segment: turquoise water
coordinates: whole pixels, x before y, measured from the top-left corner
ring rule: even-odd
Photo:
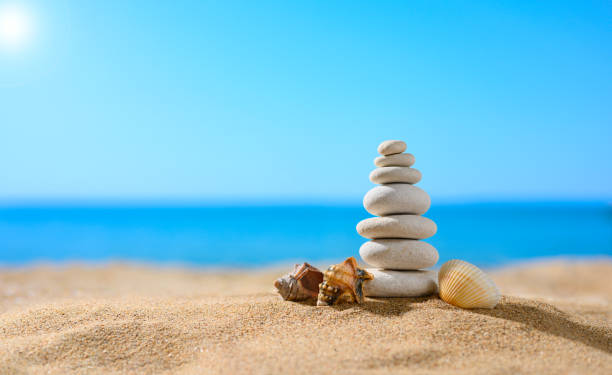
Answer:
[[[121,260],[165,263],[176,262],[210,266],[239,266],[262,265],[304,260],[311,261],[339,259],[358,254],[359,247],[365,240],[355,232],[356,222],[371,216],[360,206],[303,206],[116,206],[80,207],[76,206],[0,207],[0,264],[19,264],[42,261],[98,261]],[[612,209],[608,204],[588,203],[489,203],[485,204],[446,205],[433,206],[426,215],[438,223],[438,233],[428,241],[438,249],[441,261],[459,258],[487,267],[534,258],[558,256],[612,256]]]

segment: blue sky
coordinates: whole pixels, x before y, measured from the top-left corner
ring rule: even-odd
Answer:
[[[557,199],[610,200],[612,191],[612,2],[558,2],[498,1],[468,2],[322,2],[250,1],[240,2],[64,1],[17,1],[31,19],[32,35],[19,49],[0,49],[0,199],[146,199],[359,200],[372,185],[368,179],[379,141],[390,138],[405,140],[424,176],[420,185],[436,200]]]

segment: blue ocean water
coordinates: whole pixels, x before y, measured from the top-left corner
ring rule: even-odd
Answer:
[[[358,249],[364,241],[355,231],[356,222],[371,216],[361,206],[253,206],[131,206],[83,206],[0,207],[0,264],[20,264],[42,261],[142,261],[158,263],[175,262],[209,266],[245,266],[274,264],[292,261],[312,261],[341,259],[351,255],[358,256]],[[612,207],[601,203],[488,203],[486,204],[434,205],[426,215],[438,223],[438,233],[428,241],[438,249],[441,262],[455,257],[485,266],[493,266],[535,258],[558,256],[612,256]]]

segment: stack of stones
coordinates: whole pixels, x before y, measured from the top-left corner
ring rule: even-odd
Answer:
[[[435,293],[437,289],[437,276],[435,271],[426,271],[421,269],[434,266],[438,259],[438,253],[433,246],[421,240],[433,236],[437,229],[436,224],[431,220],[422,216],[430,207],[430,198],[426,192],[413,185],[421,180],[421,174],[417,169],[411,168],[415,161],[414,155],[404,152],[407,146],[403,141],[389,140],[381,143],[377,150],[382,155],[376,158],[374,163],[378,168],[371,172],[370,179],[373,183],[380,184],[372,189],[365,195],[363,203],[366,210],[377,217],[369,218],[358,223],[357,230],[360,235],[371,240],[361,245],[360,254],[365,263],[377,268],[367,269],[375,278],[364,285],[364,295],[372,297],[415,297]]]

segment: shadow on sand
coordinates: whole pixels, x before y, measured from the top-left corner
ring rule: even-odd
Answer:
[[[343,311],[351,309],[357,309],[383,316],[399,316],[411,310],[410,304],[416,302],[426,300],[426,298],[393,298],[379,299],[369,298],[361,304],[350,304],[344,303],[331,306],[333,308],[339,311]]]
[[[584,344],[608,353],[612,353],[612,331],[609,327],[592,325],[571,320],[569,315],[551,305],[540,302],[525,300],[521,302],[513,302],[505,298],[493,309],[479,309],[469,310],[474,313],[517,322],[542,332],[550,334]]]
[[[534,329],[589,346],[612,355],[612,328],[604,325],[589,324],[588,322],[579,322],[572,320],[570,315],[549,304],[525,299],[516,299],[512,297],[504,297],[500,303],[493,309],[477,309],[465,310],[443,303],[436,308],[461,311],[517,322]],[[360,310],[383,316],[399,316],[411,310],[411,305],[433,299],[440,300],[436,297],[431,296],[420,298],[383,298],[377,299],[369,298],[361,304],[342,304],[330,306],[337,311]]]

